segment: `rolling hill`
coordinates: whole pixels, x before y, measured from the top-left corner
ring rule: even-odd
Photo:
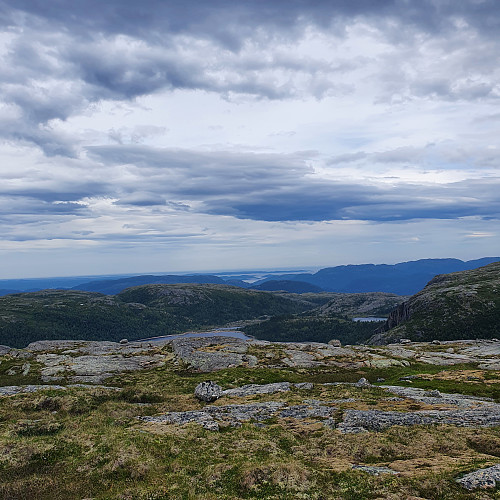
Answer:
[[[34,340],[51,339],[119,340],[123,338],[135,339],[179,333],[188,330],[220,325],[231,321],[251,319],[264,315],[293,314],[312,307],[309,303],[277,296],[267,292],[251,291],[225,285],[203,284],[196,285],[190,284],[171,285],[155,284],[130,288],[117,295],[110,296],[94,292],[54,290],[17,294],[0,297],[0,343],[16,347],[23,347]]]
[[[384,344],[403,338],[419,341],[432,340],[453,340],[458,339],[493,338],[500,337],[500,261],[477,269],[437,276],[428,283],[424,289],[396,308],[390,315],[386,323],[375,336],[370,339],[371,344]]]

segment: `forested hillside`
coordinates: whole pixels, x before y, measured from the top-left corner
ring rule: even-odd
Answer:
[[[311,307],[308,303],[292,300],[265,292],[251,291],[224,285],[146,285],[128,289],[115,296],[107,296],[99,293],[61,290],[51,290],[0,297],[0,343],[14,347],[23,347],[34,340],[53,339],[119,340],[123,338],[136,339],[178,333],[193,329],[219,325],[232,321],[250,319],[265,315],[297,313]]]

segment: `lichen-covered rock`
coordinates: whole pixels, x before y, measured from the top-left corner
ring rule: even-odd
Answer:
[[[366,378],[362,377],[355,385],[357,387],[370,387],[371,385],[371,384]]]
[[[196,386],[194,393],[196,398],[202,401],[208,402],[212,402],[216,400],[221,396],[222,392],[222,388],[215,382],[210,380],[202,382]]]
[[[249,366],[255,366],[257,359],[252,355],[245,354],[248,348],[245,340],[230,337],[214,336],[215,337],[193,338],[179,338],[172,340],[172,347],[176,355],[183,361],[188,364],[191,368],[205,372],[210,372],[226,368],[238,366],[245,364]],[[215,346],[219,346],[219,350],[209,350]]]
[[[341,341],[337,339],[333,339],[329,341],[328,344],[329,345],[336,347],[342,347]]]
[[[333,414],[335,407],[318,404],[314,405],[308,404],[288,406],[282,402],[271,401],[258,403],[229,405],[223,406],[207,406],[202,410],[179,412],[172,412],[158,416],[148,416],[138,417],[141,421],[153,423],[167,423],[183,425],[192,422],[197,423],[210,430],[218,430],[220,426],[239,426],[244,422],[252,421],[262,422],[273,417],[298,420],[311,419],[321,422],[325,422],[325,426],[334,427]]]
[[[343,433],[352,433],[351,429],[363,428],[369,430],[376,431],[380,431],[396,425],[406,426],[419,425],[425,425],[448,424],[464,427],[491,427],[500,425],[500,409],[496,406],[472,410],[433,410],[413,412],[382,411],[378,410],[347,410],[344,412],[343,421],[338,427]]]
[[[12,396],[20,394],[32,393],[47,390],[52,391],[56,390],[60,390],[64,391],[68,389],[73,387],[86,388],[92,387],[93,388],[97,387],[103,389],[120,391],[122,389],[118,387],[102,386],[103,385],[95,386],[90,386],[79,384],[72,384],[67,386],[55,385],[33,385],[11,386],[6,386],[0,387],[0,396]]]
[[[474,408],[488,406],[497,408],[500,413],[500,405],[496,404],[491,398],[481,398],[469,395],[441,393],[440,391],[427,391],[423,389],[410,387],[392,386],[384,385],[380,387],[392,393],[402,397],[426,404],[433,405],[441,405],[454,406],[460,408]]]
[[[2,345],[0,345],[0,356],[1,356],[8,354],[11,350],[12,352],[12,348],[8,346]]]
[[[368,473],[368,474],[378,476],[382,474],[390,474],[397,475],[400,473],[396,471],[387,467],[377,466],[354,465],[352,465],[352,470],[357,470]]]
[[[303,382],[301,383],[297,383],[293,384],[295,388],[306,390],[310,390],[314,387],[312,383],[308,382]]]
[[[161,366],[164,364],[164,356],[160,355],[140,355],[126,357],[120,354],[102,355],[94,355],[74,356],[49,353],[37,355],[36,360],[44,365],[41,371],[42,379],[48,381],[54,380],[50,377],[60,377],[69,376],[71,381],[86,382],[94,382],[98,383],[114,374],[129,371],[133,371]]]
[[[500,485],[500,463],[491,467],[474,471],[456,480],[463,487],[468,490],[472,490],[480,488],[484,489],[489,488],[495,488],[498,482]]]
[[[291,388],[291,384],[288,382],[278,382],[280,383],[261,384],[263,385],[255,384],[251,384],[231,389],[224,390],[221,394],[225,396],[242,397],[251,395],[262,394],[270,394],[280,392],[288,392]]]

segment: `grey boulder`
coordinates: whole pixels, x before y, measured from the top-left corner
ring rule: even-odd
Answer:
[[[222,388],[218,384],[213,381],[204,381],[197,385],[194,392],[195,397],[201,401],[210,402],[216,401],[222,394]]]

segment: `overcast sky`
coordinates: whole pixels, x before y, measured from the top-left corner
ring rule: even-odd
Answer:
[[[328,266],[353,263],[389,263],[433,257],[470,259],[500,254],[500,2],[496,0],[143,0],[0,0],[0,278],[46,276]]]

